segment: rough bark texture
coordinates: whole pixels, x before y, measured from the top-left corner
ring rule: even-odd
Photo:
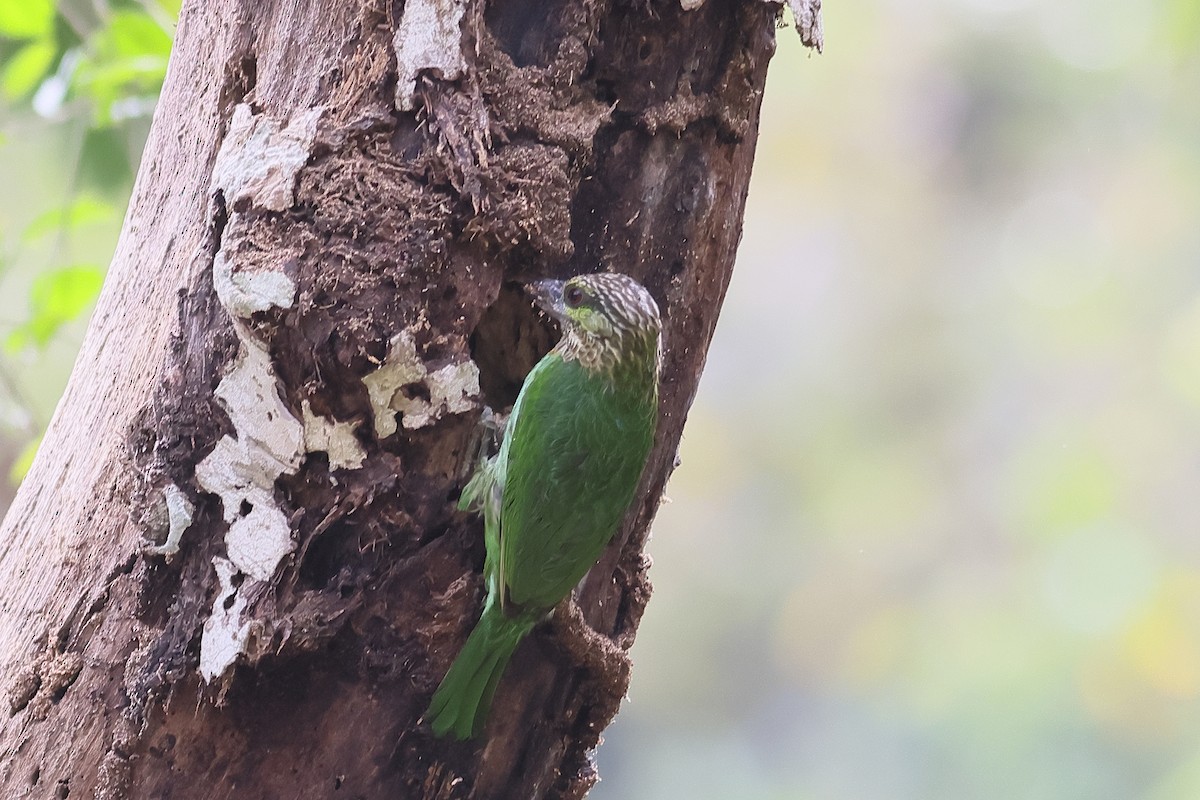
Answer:
[[[625,693],[628,649],[650,592],[642,545],[668,475],[734,259],[778,7],[755,0],[711,0],[688,12],[674,2],[411,0],[399,2],[222,0],[185,3],[172,62],[118,251],[74,375],[35,465],[0,533],[0,651],[8,684],[7,717],[0,721],[0,797],[200,798],[580,798],[597,778],[589,757]],[[583,650],[564,612],[521,647],[501,687],[486,736],[465,744],[433,739],[419,717],[480,610],[480,521],[454,512],[454,502],[478,450],[480,411],[511,405],[523,375],[554,338],[513,282],[606,268],[628,272],[647,284],[665,312],[667,345],[659,436],[636,503],[614,545],[577,593],[582,614],[612,645]]]

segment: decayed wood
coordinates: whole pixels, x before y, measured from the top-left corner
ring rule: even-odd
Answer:
[[[589,756],[624,695],[629,673],[625,658],[650,592],[642,544],[667,478],[732,266],[753,155],[759,107],[779,7],[754,0],[671,2],[412,0],[395,2],[220,0],[185,3],[168,76],[120,243],[78,364],[33,469],[0,531],[0,637],[10,713],[0,721],[0,796],[11,797],[327,798],[581,797],[596,779]],[[553,338],[515,285],[522,280],[606,268],[629,272],[647,284],[665,312],[667,346],[659,439],[624,531],[577,593],[581,615],[601,637],[589,637],[567,607],[522,645],[501,687],[486,736],[465,744],[433,739],[419,717],[479,611],[480,523],[453,508],[479,447],[481,412],[510,405],[524,374]]]

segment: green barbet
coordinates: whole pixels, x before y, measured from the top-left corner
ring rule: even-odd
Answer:
[[[466,739],[478,734],[486,720],[496,687],[518,643],[582,580],[612,538],[631,502],[653,442],[658,410],[661,328],[659,309],[648,291],[632,278],[619,274],[590,274],[564,281],[542,280],[528,286],[538,305],[561,323],[562,339],[529,373],[513,407],[498,454],[481,465],[464,490],[458,507],[483,513],[486,553],[484,574],[488,592],[482,615],[434,695],[427,715],[435,735]]]

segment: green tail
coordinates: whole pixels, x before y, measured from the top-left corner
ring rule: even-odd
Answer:
[[[517,645],[529,632],[536,621],[524,617],[508,618],[490,598],[481,617],[435,693],[426,715],[430,719],[433,732],[439,737],[450,735],[459,740],[473,737],[481,731],[486,720],[497,685]]]

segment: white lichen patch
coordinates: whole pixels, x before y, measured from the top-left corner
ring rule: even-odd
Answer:
[[[226,556],[213,559],[221,587],[201,638],[201,675],[210,682],[220,676],[245,650],[256,622],[242,619],[248,594],[272,579],[281,562],[295,547],[289,520],[275,498],[275,481],[298,470],[311,443],[336,450],[338,458],[347,463],[356,457],[344,440],[353,431],[342,431],[334,423],[319,424],[297,418],[280,397],[278,378],[268,349],[245,321],[255,313],[274,308],[291,308],[298,288],[282,266],[291,254],[271,250],[271,260],[264,261],[262,248],[249,244],[244,216],[237,211],[239,202],[278,212],[294,205],[297,174],[308,162],[323,107],[309,108],[294,115],[286,126],[241,104],[235,108],[212,173],[211,193],[222,192],[229,215],[213,265],[213,283],[219,300],[232,317],[240,345],[239,354],[214,391],[233,428],[196,467],[197,486],[221,498],[223,518],[230,524],[226,536]]]
[[[294,115],[286,127],[263,114],[254,114],[250,106],[244,102],[235,107],[213,168],[211,192],[222,191],[228,208],[241,200],[249,200],[254,206],[282,212],[293,204],[296,175],[309,159],[319,120],[324,110],[321,106],[305,109]]]
[[[273,495],[255,490],[248,495],[246,512],[232,522],[226,535],[226,544],[229,560],[243,573],[257,581],[267,581],[272,577],[281,560],[292,551],[295,546],[287,518],[275,504]]]
[[[213,610],[203,628],[201,639],[199,670],[205,681],[211,682],[221,676],[235,661],[239,654],[244,652],[249,639],[250,623],[241,621],[241,617],[247,602],[232,583],[237,570],[231,562],[221,557],[215,557],[214,564],[220,588],[213,605]]]
[[[414,383],[423,378],[428,372],[424,364],[417,354],[415,344],[409,332],[404,331],[392,339],[388,353],[382,365],[364,378],[363,382],[367,389],[374,416],[376,436],[381,439],[396,433],[397,425],[392,400],[402,386]]]
[[[168,520],[167,538],[162,545],[149,545],[144,548],[144,552],[151,555],[165,556],[169,561],[173,555],[179,552],[182,535],[192,524],[194,516],[194,507],[184,492],[176,485],[172,483],[165,488],[163,496],[166,507]]]
[[[393,339],[388,354],[381,367],[363,379],[367,388],[374,415],[376,435],[381,439],[394,434],[397,429],[396,412],[403,413],[402,426],[411,430],[429,425],[447,414],[463,413],[476,407],[480,391],[478,369],[473,361],[467,360],[446,365],[431,372],[418,355],[411,334],[406,330]],[[424,393],[415,391],[417,384],[424,385]]]
[[[275,502],[274,485],[279,475],[296,472],[304,453],[304,428],[279,397],[277,379],[268,351],[239,324],[237,328],[243,341],[237,361],[221,381],[215,393],[228,415],[237,435],[222,437],[209,455],[196,466],[197,485],[221,498],[224,519],[231,524],[226,535],[227,559],[216,559],[219,570],[221,562],[249,578],[239,588],[231,586],[217,597],[210,620],[218,632],[210,637],[208,624],[201,642],[201,661],[229,666],[244,641],[242,626],[234,626],[229,611],[223,608],[230,597],[248,589],[253,582],[270,580],[282,559],[295,548],[288,520]],[[206,647],[223,647],[221,655],[206,654]],[[205,675],[208,681],[221,674],[222,669]],[[245,601],[239,595],[232,608]],[[235,647],[232,655],[224,651]]]
[[[304,428],[284,404],[277,391],[277,379],[267,351],[253,339],[245,337],[239,357],[233,368],[221,381],[215,393],[227,412],[238,437],[223,437],[211,453],[196,466],[196,478],[200,487],[221,497],[224,519],[232,524],[226,537],[230,560],[244,572],[258,580],[269,580],[280,560],[295,547],[286,518],[275,505],[274,484],[279,475],[294,472],[300,466],[304,450]]]
[[[688,11],[694,10],[702,6],[705,0],[680,0],[680,4],[683,10]]]
[[[427,401],[420,397],[406,398],[402,393],[393,397],[393,406],[402,413],[402,423],[406,429],[414,429],[426,426],[447,414],[464,413],[474,408],[480,392],[478,368],[473,361],[465,361],[443,367],[430,373],[425,381],[431,398]]]
[[[238,263],[236,253],[230,253],[228,247],[222,247],[216,254],[213,264],[213,278],[214,288],[222,305],[236,318],[249,318],[252,314],[274,308],[290,308],[295,302],[297,287],[291,277],[280,267],[267,267],[252,260],[247,263]],[[233,213],[227,225],[224,238],[228,241],[237,241],[239,229],[243,223],[242,215]]]
[[[282,401],[277,388],[277,378],[269,354],[261,344],[252,339],[243,339],[243,345],[234,366],[221,381],[215,392],[237,433],[238,443],[247,455],[245,462],[253,467],[264,488],[272,487],[277,476],[285,472],[294,472],[300,465],[304,439],[303,426]]]
[[[404,5],[403,15],[393,37],[393,47],[397,58],[398,80],[395,96],[396,106],[402,110],[411,110],[414,106],[413,98],[418,74],[423,70],[434,71],[447,81],[460,77],[466,67],[462,52],[461,22],[465,8],[465,0],[408,0]]]
[[[302,412],[305,448],[309,452],[324,452],[328,455],[330,469],[359,469],[367,458],[365,452],[354,434],[354,424],[334,420],[313,413],[308,400],[302,402]]]

